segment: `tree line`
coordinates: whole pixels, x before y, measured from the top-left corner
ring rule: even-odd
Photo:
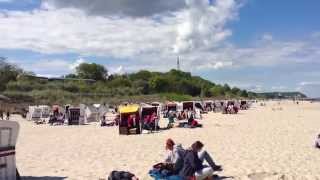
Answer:
[[[92,102],[132,99],[172,100],[190,100],[196,98],[217,98],[221,99],[226,98],[256,98],[258,94],[240,89],[236,87],[231,87],[227,84],[222,85],[213,83],[198,76],[194,76],[190,73],[173,69],[167,72],[154,72],[143,70],[134,73],[122,74],[109,74],[107,69],[103,66],[95,63],[83,63],[76,67],[75,73],[66,75],[60,78],[50,79],[35,77],[33,72],[27,72],[20,68],[7,62],[3,57],[0,61],[0,93],[17,100],[29,101],[35,103],[43,103],[50,104],[59,103]]]

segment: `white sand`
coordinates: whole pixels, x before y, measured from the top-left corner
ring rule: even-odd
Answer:
[[[76,180],[92,180],[103,179],[111,170],[127,170],[133,172],[143,180],[151,179],[147,173],[152,165],[162,160],[164,153],[164,142],[169,137],[183,144],[185,148],[198,139],[204,142],[206,150],[213,155],[218,164],[222,164],[225,170],[218,175],[225,176],[232,176],[236,179],[250,179],[254,180],[267,179],[292,179],[301,180],[306,179],[315,180],[320,179],[320,150],[313,148],[315,137],[320,131],[320,104],[305,103],[296,106],[292,101],[280,104],[283,110],[272,111],[272,107],[279,107],[273,102],[267,103],[266,107],[257,106],[247,111],[242,111],[237,115],[223,115],[219,113],[208,113],[201,122],[205,127],[197,129],[181,129],[177,128],[159,133],[127,136],[119,136],[117,127],[102,128],[97,125],[73,126],[60,126],[38,125],[16,118],[20,123],[21,127],[17,147],[17,166],[22,176],[30,176],[38,180],[43,179],[47,176],[49,180],[60,180],[64,177]]]

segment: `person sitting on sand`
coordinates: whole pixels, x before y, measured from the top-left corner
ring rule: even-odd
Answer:
[[[189,110],[187,112],[187,119],[188,119],[192,118],[193,120],[194,116],[194,113],[192,109],[190,107]]]
[[[153,123],[150,115],[146,115],[145,117],[144,115],[143,121],[144,125],[143,123],[143,128],[147,130],[152,130],[154,126],[154,124]]]
[[[199,121],[197,121],[191,117],[191,118],[188,119],[188,126],[192,128],[198,127],[202,126],[197,122]]]
[[[196,142],[192,144],[191,148],[187,150],[184,158],[184,162],[183,167],[179,174],[182,178],[187,179],[194,177],[198,180],[203,180],[207,178],[209,178],[213,175],[214,171],[221,171],[222,167],[215,164],[213,160],[209,154],[205,151],[201,151],[204,145],[200,141],[196,141]],[[210,166],[204,166],[203,163],[205,159],[209,165]]]
[[[170,166],[170,164],[173,168],[173,174],[178,174],[181,169],[182,169],[183,165],[183,159],[185,154],[185,150],[183,149],[181,144],[175,144],[173,140],[171,139],[167,139],[165,148],[166,148],[167,153],[165,159],[164,163]]]
[[[315,147],[320,149],[320,133],[317,137],[315,144]]]
[[[188,126],[189,127],[193,128],[198,127],[202,127],[202,125],[198,123],[199,122],[195,120],[194,117],[195,117],[193,113],[193,111],[190,112],[192,112],[188,119],[188,124],[187,122]]]

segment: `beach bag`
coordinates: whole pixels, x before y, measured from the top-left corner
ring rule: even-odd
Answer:
[[[112,171],[108,177],[107,179],[110,180],[132,180],[132,179],[135,175],[129,172],[123,171]]]

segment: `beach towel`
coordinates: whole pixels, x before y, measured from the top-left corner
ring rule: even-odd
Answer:
[[[173,175],[167,170],[162,170],[154,168],[155,169],[153,169],[149,171],[149,175],[155,180],[182,180],[184,179],[177,175]]]

